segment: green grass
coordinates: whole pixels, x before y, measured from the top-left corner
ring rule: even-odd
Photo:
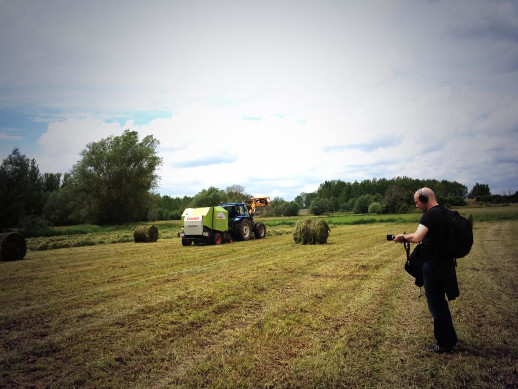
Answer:
[[[357,225],[379,223],[395,223],[400,224],[418,222],[421,216],[420,212],[416,211],[408,214],[366,214],[336,213],[317,217],[323,218],[331,225]],[[490,221],[513,220],[518,220],[518,205],[511,206],[491,207],[460,207],[456,208],[462,215],[467,216],[471,215],[474,221]],[[261,219],[268,227],[284,226],[294,226],[300,217],[274,217]]]
[[[183,247],[179,239],[160,239],[155,243],[122,243],[28,252],[25,261],[0,263],[0,387],[260,387],[292,388],[377,387],[505,388],[518,386],[517,265],[518,221],[482,222],[475,224],[475,244],[470,255],[459,261],[458,272],[461,296],[450,304],[460,343],[455,354],[431,355],[423,348],[432,341],[432,323],[424,300],[403,269],[404,253],[402,246],[385,240],[385,234],[416,229],[415,221],[333,226],[327,245],[305,246],[294,244],[291,234],[270,235],[266,239],[215,246]]]

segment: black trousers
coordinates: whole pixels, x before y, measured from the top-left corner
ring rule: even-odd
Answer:
[[[437,265],[432,261],[425,261],[423,265],[423,275],[425,291],[429,310],[434,320],[434,333],[435,339],[438,345],[446,350],[450,350],[458,341],[455,329],[453,325],[451,314],[447,300],[445,296],[445,292],[440,281]]]

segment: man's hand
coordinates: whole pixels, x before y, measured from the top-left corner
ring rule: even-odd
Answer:
[[[405,242],[404,235],[405,234],[399,234],[395,236],[394,241],[394,242],[399,243]]]

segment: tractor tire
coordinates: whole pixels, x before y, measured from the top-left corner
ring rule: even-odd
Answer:
[[[262,223],[256,223],[254,227],[254,235],[256,239],[264,239],[266,236],[266,226]]]
[[[183,237],[182,241],[182,245],[185,246],[191,246],[192,242],[190,239],[184,239]]]
[[[221,233],[217,232],[215,232],[213,238],[213,243],[216,245],[220,245],[223,241],[223,239]]]
[[[241,240],[246,241],[250,239],[251,232],[250,229],[250,222],[247,220],[242,220],[236,227],[236,235],[239,240]]]

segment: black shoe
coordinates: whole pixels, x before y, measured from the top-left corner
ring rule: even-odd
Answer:
[[[442,347],[436,343],[435,343],[431,345],[426,348],[430,351],[438,354],[443,353],[448,353],[452,351],[452,348],[446,348]]]

